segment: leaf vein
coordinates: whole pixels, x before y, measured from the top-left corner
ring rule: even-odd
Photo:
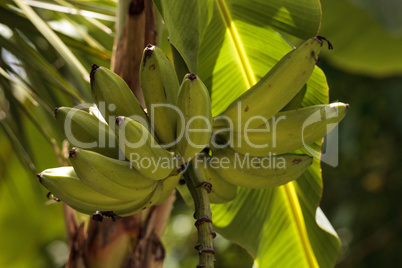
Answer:
[[[235,25],[231,17],[230,12],[224,0],[217,0],[217,4],[218,6],[224,22],[237,55],[241,64],[241,68],[249,89],[251,87],[257,82],[250,64],[247,57],[246,53]]]

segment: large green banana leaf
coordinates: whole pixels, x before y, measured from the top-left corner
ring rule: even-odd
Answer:
[[[402,44],[402,17],[400,14],[402,6],[402,1],[398,0],[377,1],[349,0],[322,0],[323,18],[321,34],[329,38],[333,44],[335,49],[329,53],[325,53],[325,57],[334,65],[350,72],[378,77],[382,77],[402,74],[402,54],[401,50]]]
[[[285,41],[281,34],[288,34],[305,39],[316,35],[320,21],[320,7],[318,1],[223,1],[217,0],[204,11],[211,18],[199,45],[193,48],[198,49],[198,74],[211,91],[213,114],[216,115],[223,111],[232,101],[258,81],[279,59],[291,49],[290,45]],[[240,189],[235,200],[223,205],[213,205],[212,209],[214,225],[219,233],[245,248],[255,260],[257,267],[332,267],[340,250],[340,243],[335,233],[321,210],[317,209],[322,192],[320,161],[315,159],[314,164],[297,180],[284,186],[273,189],[258,190]],[[306,95],[302,105],[307,106],[322,103],[328,103],[328,88],[325,77],[321,70],[316,68],[308,84]],[[176,46],[187,64],[192,60]],[[178,30],[174,26],[167,24],[169,33]],[[321,141],[312,146],[319,152]],[[173,8],[171,17],[178,16]],[[185,6],[187,1],[175,1]],[[163,16],[168,16],[166,8]],[[187,25],[183,18],[182,24]]]

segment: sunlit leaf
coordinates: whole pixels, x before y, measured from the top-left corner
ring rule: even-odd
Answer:
[[[186,63],[190,72],[197,73],[198,61],[198,56],[199,46],[205,32],[209,17],[209,6],[211,6],[210,0],[162,0],[163,17],[168,30],[170,43],[178,50]]]
[[[280,0],[267,1],[259,0],[246,1],[242,0],[218,0],[217,2],[222,9],[227,9],[231,17],[231,22],[235,22],[239,20],[243,21],[249,24],[257,25],[262,27],[267,26],[272,27],[281,32],[285,32],[294,36],[304,39],[306,39],[317,33],[320,26],[321,14],[320,2],[317,0],[301,0],[297,1],[287,0],[286,1]]]
[[[200,46],[198,66],[198,74],[211,91],[213,114],[218,115],[236,98],[257,82],[276,62],[292,48],[277,31],[280,30],[306,39],[315,35],[319,27],[320,9],[316,1],[304,1],[301,7],[295,1],[284,4],[280,1],[266,2],[252,1],[260,4],[255,7],[247,1],[215,1],[213,15]],[[320,164],[317,158],[307,172],[294,182],[278,188],[261,190],[240,189],[235,200],[226,204],[212,206],[214,224],[219,232],[229,239],[247,249],[259,267],[332,267],[339,252],[340,246],[337,237],[320,228],[316,221],[315,216],[322,192]],[[322,71],[316,68],[308,84],[303,106],[321,103],[328,103],[328,87]],[[317,16],[291,24],[289,18],[296,18],[298,14],[311,13],[316,7]],[[252,14],[274,14],[283,14],[257,23]],[[277,12],[268,12],[275,3]],[[240,13],[240,5],[247,11]],[[300,27],[307,31],[294,31]],[[254,7],[256,12],[246,12]],[[325,253],[321,248],[326,248]]]
[[[162,6],[164,19],[169,33],[170,41],[180,53],[191,72],[197,72],[197,67],[203,65],[203,63],[198,63],[198,55],[200,52],[207,24],[209,23],[214,13],[219,12],[219,23],[216,22],[212,23],[218,29],[208,29],[208,35],[213,35],[207,38],[207,42],[217,41],[213,46],[204,46],[209,53],[215,54],[217,49],[221,48],[222,43],[219,33],[222,29],[219,24],[223,24],[224,32],[227,29],[229,37],[233,39],[238,39],[239,35],[237,27],[252,25],[258,26],[262,28],[273,27],[282,32],[290,34],[305,39],[315,35],[318,31],[321,17],[321,8],[318,0],[289,1],[268,1],[256,0],[252,1],[236,0],[222,0],[212,1],[208,0],[198,1],[166,1],[155,1],[157,6]],[[243,48],[241,46],[233,48],[240,53]],[[251,29],[242,29],[252,34]],[[248,64],[240,59],[241,64]]]
[[[283,56],[283,52],[292,50],[291,46],[270,26],[276,26],[287,32],[307,39],[316,35],[319,26],[320,10],[318,1],[294,1],[290,2],[276,1],[253,1],[254,6],[247,1],[216,1],[213,11],[213,15],[207,29],[207,33],[200,46],[199,59],[199,75],[207,86],[212,92],[212,101],[213,113],[216,115],[223,111],[234,99],[254,84]],[[303,16],[291,23],[287,18],[296,17],[303,13],[313,14],[309,17]],[[258,16],[262,20],[258,24],[253,16]],[[274,16],[274,14],[282,14],[280,10],[286,13],[280,16]],[[289,14],[289,10],[295,10],[299,11]],[[245,9],[245,14],[239,11]],[[266,14],[265,18],[262,14]]]
[[[321,170],[319,160],[315,159],[313,165],[300,177],[292,183],[273,189],[255,190],[240,188],[236,199],[232,202],[222,205],[212,205],[214,225],[221,234],[246,248],[256,261],[258,267],[318,267],[333,267],[340,248],[340,243],[334,232],[330,233],[326,231],[328,227],[323,228],[315,221],[316,210],[320,200],[322,192]],[[309,82],[303,105],[306,106],[328,102],[327,89],[324,74],[317,68]],[[319,151],[321,142],[312,147]],[[321,218],[326,219],[321,213]],[[239,228],[243,231],[238,232]]]

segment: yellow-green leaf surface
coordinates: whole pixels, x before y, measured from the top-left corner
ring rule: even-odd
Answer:
[[[216,41],[212,35],[210,29],[207,30],[207,25],[219,26],[215,23],[211,23],[211,19],[216,17],[217,5],[221,13],[221,20],[229,26],[228,33],[234,39],[238,38],[235,27],[241,27],[238,23],[243,21],[244,25],[257,25],[262,28],[273,27],[281,32],[293,35],[304,39],[316,35],[319,27],[321,12],[319,0],[303,0],[293,1],[289,0],[283,1],[276,0],[272,1],[254,0],[250,1],[240,0],[167,0],[160,1],[154,0],[158,10],[163,9],[163,15],[169,34],[169,39],[171,43],[180,53],[187,65],[188,69],[192,72],[198,73],[198,67],[204,64],[198,61],[203,59],[199,54],[202,44],[206,45],[210,42],[219,42],[206,50],[213,55],[216,54],[215,48],[222,44],[220,38]],[[251,33],[251,29],[243,29]],[[241,46],[235,49],[241,50]],[[202,41],[207,38],[206,42]]]
[[[402,20],[400,14],[402,6],[402,1],[398,0],[381,1],[343,0],[322,0],[323,16],[322,28],[320,34],[328,38],[334,44],[334,51],[330,53],[324,53],[327,60],[337,67],[355,73],[380,77],[396,75],[402,74],[402,56],[401,52],[402,42]]]
[[[313,165],[295,181],[283,186],[271,189],[256,190],[239,188],[237,198],[233,201],[223,205],[213,205],[212,210],[214,226],[220,234],[246,248],[255,260],[257,267],[333,267],[340,250],[340,242],[327,219],[320,209],[316,210],[322,195],[322,184],[320,163],[318,159],[314,159]],[[308,106],[321,103],[328,103],[328,98],[325,77],[321,70],[316,68],[308,84],[307,91],[302,106]],[[311,147],[319,152],[322,142],[318,142]]]
[[[219,233],[245,248],[255,260],[257,267],[332,267],[340,250],[340,243],[321,210],[316,212],[322,192],[322,183],[319,159],[315,159],[314,164],[296,181],[278,188],[261,190],[239,189],[238,196],[232,202],[222,205],[213,205],[212,209],[214,225]],[[213,4],[212,16],[199,47],[198,62],[198,73],[211,92],[213,115],[218,115],[235,99],[254,84],[284,55],[292,49],[279,32],[289,34],[306,39],[316,35],[320,20],[320,7],[318,1],[230,1],[216,0]],[[308,84],[303,106],[307,106],[322,103],[328,103],[328,88],[325,77],[321,70],[316,68]],[[321,142],[314,147],[319,151]]]
[[[230,1],[216,0],[213,9],[213,15],[200,46],[198,73],[211,92],[213,112],[215,116],[223,111],[231,102],[254,84],[283,56],[283,52],[287,52],[292,49],[279,32],[270,26],[277,26],[284,33],[296,35],[301,38],[306,39],[316,35],[318,31],[320,18],[320,7],[318,1],[297,1],[293,2],[273,1],[250,1]],[[304,17],[300,14],[310,14]],[[259,18],[257,23],[255,16]]]
[[[211,6],[211,0],[164,0],[162,3],[163,17],[169,32],[169,41],[180,53],[186,64],[190,72],[197,73],[197,64],[199,45],[204,35],[209,18],[209,6]],[[156,1],[158,6],[158,1]]]

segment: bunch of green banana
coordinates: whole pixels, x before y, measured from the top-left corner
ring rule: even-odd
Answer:
[[[149,117],[152,124],[152,127],[161,144],[167,147],[173,147],[176,137],[176,103],[179,86],[179,82],[176,75],[174,67],[172,63],[160,48],[149,44],[145,49],[143,54],[142,63],[140,67],[140,82],[144,99]]]
[[[186,74],[180,86],[173,65],[160,48],[150,45],[145,48],[140,69],[140,82],[148,115],[122,78],[106,68],[93,65],[90,77],[92,92],[97,108],[90,109],[90,113],[77,109],[63,107],[56,109],[56,120],[74,147],[70,152],[71,167],[48,169],[39,174],[40,182],[57,198],[83,213],[92,214],[127,216],[163,202],[172,194],[187,165],[204,181],[212,185],[209,197],[212,203],[224,203],[235,199],[238,187],[259,188],[277,187],[296,179],[312,164],[312,157],[291,153],[318,140],[335,127],[345,115],[348,108],[347,104],[337,103],[299,108],[306,92],[305,85],[313,70],[324,38],[314,37],[286,55],[257,83],[236,100],[212,123],[210,96],[207,88],[196,74]],[[206,145],[212,149],[207,154]]]
[[[161,180],[173,175],[177,175],[176,168],[177,167],[176,162],[177,158],[170,152],[160,146],[149,131],[139,122],[127,117],[120,116],[116,118],[116,133],[119,137],[119,145],[123,153],[135,169],[146,177],[155,180]]]
[[[228,107],[221,115],[222,120],[216,120],[216,125],[222,124],[231,126],[234,131],[240,132],[246,127],[253,128],[257,127],[277,113],[288,103],[293,99],[306,83],[313,71],[322,45],[322,40],[318,37],[313,37],[297,48],[287,54],[256,84],[240,96],[232,103]],[[230,122],[221,122],[226,120]]]
[[[196,154],[202,151],[209,143],[212,131],[212,116],[211,111],[210,98],[208,90],[201,80],[197,75],[191,73],[185,76],[179,90],[177,101],[177,105],[182,114],[177,121],[177,150],[186,163],[187,162],[194,158]]]
[[[157,203],[163,193],[162,183],[158,183],[155,189],[148,194],[145,198],[130,201],[113,198],[102,194],[96,191],[82,182],[78,177],[73,167],[60,167],[45,170],[38,175],[40,183],[44,186],[56,197],[78,211],[87,214],[93,214],[98,211],[103,212],[113,212],[113,214],[120,216],[128,216],[139,212]]]
[[[224,180],[235,185],[248,188],[263,188],[276,187],[287,183],[298,178],[312,163],[313,159],[311,156],[305,155],[290,154],[278,155],[271,155],[262,157],[250,156],[249,154],[243,155],[233,150],[229,147],[224,148],[211,148],[213,157],[217,159],[216,163],[220,163],[215,168],[216,173]],[[210,163],[210,167],[214,167]]]
[[[272,154],[281,154],[288,153],[308,145],[322,138],[330,132],[345,116],[349,106],[343,103],[333,103],[326,105],[317,105],[278,113],[270,119],[267,123],[252,129],[245,129],[241,132],[231,131],[221,132],[232,148],[238,152],[244,154],[248,153],[253,156],[266,156]]]

